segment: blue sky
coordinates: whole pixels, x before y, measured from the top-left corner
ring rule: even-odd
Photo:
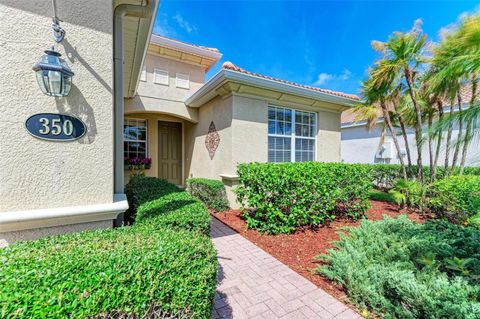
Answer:
[[[478,1],[340,1],[183,1],[161,0],[153,32],[178,39],[186,42],[218,48],[223,54],[222,60],[210,70],[206,77],[210,77],[219,70],[223,62],[230,61],[247,70],[296,82],[349,93],[358,93],[359,83],[365,76],[365,72],[375,59],[376,55],[369,44],[373,40],[385,40],[394,31],[406,31],[410,29],[414,21],[419,18],[423,20],[423,28],[432,41],[437,41],[439,30],[455,22],[461,14],[477,9]]]

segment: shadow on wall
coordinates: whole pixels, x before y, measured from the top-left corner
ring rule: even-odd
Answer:
[[[90,66],[88,62],[81,57],[78,53],[76,48],[71,45],[68,40],[68,39],[65,38],[61,43],[63,46],[67,57],[70,63],[74,64],[77,61],[94,76],[97,81],[102,84],[109,93],[112,93],[112,89],[108,83]]]
[[[79,89],[73,84],[69,96],[64,98],[55,98],[56,106],[59,112],[63,114],[69,114],[75,116],[79,118],[85,123],[87,127],[87,131],[84,137],[77,141],[81,144],[89,144],[93,143],[97,134],[97,130],[95,118],[93,108],[89,104]]]

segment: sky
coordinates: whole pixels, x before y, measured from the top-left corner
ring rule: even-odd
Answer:
[[[154,33],[163,35],[194,44],[217,48],[223,55],[222,59],[207,73],[207,79],[217,73],[225,61],[230,61],[236,65],[250,71],[308,85],[355,94],[359,93],[360,82],[365,78],[366,72],[378,56],[371,48],[371,40],[385,41],[393,31],[408,31],[416,19],[422,19],[423,23],[422,28],[432,42],[439,41],[439,33],[441,29],[455,23],[462,14],[477,12],[480,1],[447,0],[443,1],[348,1],[344,0],[328,1],[196,1],[161,0],[154,27]]]

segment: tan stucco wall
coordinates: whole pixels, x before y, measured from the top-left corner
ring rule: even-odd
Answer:
[[[64,22],[60,23],[66,31],[66,39],[56,47],[75,73],[70,94],[67,98],[54,98],[43,95],[38,86],[32,66],[53,43],[51,24],[52,7],[50,1],[38,0],[23,1],[13,0],[1,0],[0,5],[0,56],[0,89],[0,176],[0,212],[112,202],[113,186],[113,150],[112,51],[112,2],[92,0],[82,1],[57,1],[58,14]],[[82,139],[71,142],[50,142],[37,139],[31,136],[24,127],[25,120],[33,114],[42,112],[64,113],[80,117],[87,126],[87,133]]]
[[[202,177],[220,180],[224,174],[223,180],[226,186],[228,198],[232,207],[238,207],[232,190],[235,186],[236,165],[240,163],[257,162],[266,162],[268,158],[268,105],[274,105],[314,112],[318,115],[316,160],[333,162],[340,161],[340,113],[335,111],[328,111],[313,107],[291,102],[288,103],[235,94],[226,98],[218,97],[199,108],[199,123],[192,132],[194,134],[192,146],[186,147],[193,153],[187,176]],[[204,144],[209,124],[213,120],[221,138],[220,144],[213,160],[209,156]]]
[[[229,97],[225,99],[218,97],[203,105],[199,110],[199,122],[195,125],[191,131],[191,136],[188,137],[190,144],[186,146],[187,152],[187,157],[192,159],[187,163],[186,172],[188,177],[201,177],[215,179],[219,179],[221,174],[231,174],[235,172],[232,155],[232,106],[233,98]],[[220,137],[220,142],[212,160],[205,144],[205,140],[208,133],[209,127],[212,120]]]
[[[171,101],[184,102],[186,98],[196,91],[203,85],[205,77],[205,70],[203,67],[170,59],[150,53],[148,53],[144,63],[147,73],[147,80],[139,82],[137,94],[141,96],[156,98]],[[154,70],[155,68],[167,71],[169,72],[169,85],[165,85],[154,83]],[[190,84],[190,89],[180,88],[176,87],[176,73],[189,74]]]

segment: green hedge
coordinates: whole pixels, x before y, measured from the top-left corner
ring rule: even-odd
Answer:
[[[235,189],[239,203],[243,204],[244,214],[248,227],[255,228],[263,232],[274,233],[288,233],[300,226],[315,226],[334,219],[337,215],[345,215],[354,219],[359,218],[369,207],[368,197],[371,186],[371,178],[366,167],[361,165],[334,163],[304,162],[306,163],[284,163],[280,164],[268,163],[261,163],[239,164],[238,171],[240,185]]]
[[[372,177],[373,183],[376,188],[384,190],[388,190],[392,188],[397,180],[403,178],[400,164],[354,164],[357,165],[363,165],[368,168]],[[480,167],[465,167],[463,174],[468,175],[480,175]],[[413,178],[417,175],[417,165],[412,165],[409,169],[407,166],[407,175]],[[442,165],[437,168],[436,178],[440,179],[445,176],[445,171]],[[423,168],[424,176],[429,176],[430,172],[430,166],[424,166]],[[457,168],[450,173],[453,175],[459,175],[459,169]]]
[[[464,175],[460,176],[453,176],[443,179],[435,181],[430,189],[430,194],[429,207],[441,217],[445,217],[451,221],[457,223],[464,223],[471,217],[480,214],[480,176]]]
[[[184,312],[191,318],[209,318],[216,287],[217,262],[216,253],[208,236],[209,214],[203,204],[170,184],[149,178],[135,180],[137,198],[132,199],[138,206],[138,218],[133,226],[50,237],[35,241],[16,243],[0,251],[2,266],[0,270],[0,318],[85,318],[117,312],[140,315],[155,306],[172,313]],[[149,191],[142,195],[142,189]]]
[[[208,207],[218,212],[224,211],[229,209],[229,203],[227,199],[225,187],[221,181],[202,178],[191,178],[187,180],[188,192],[197,198],[201,201]]]
[[[347,228],[348,234],[340,233],[341,240],[335,244],[335,249],[328,250],[328,254],[320,257],[327,264],[318,268],[320,273],[341,284],[346,288],[349,298],[361,308],[372,310],[384,318],[458,318],[469,319],[480,318],[480,287],[478,279],[480,275],[480,231],[472,227],[463,227],[446,222],[435,221],[419,224],[409,221],[404,215],[396,219],[387,218],[379,222],[362,221],[361,226]]]

